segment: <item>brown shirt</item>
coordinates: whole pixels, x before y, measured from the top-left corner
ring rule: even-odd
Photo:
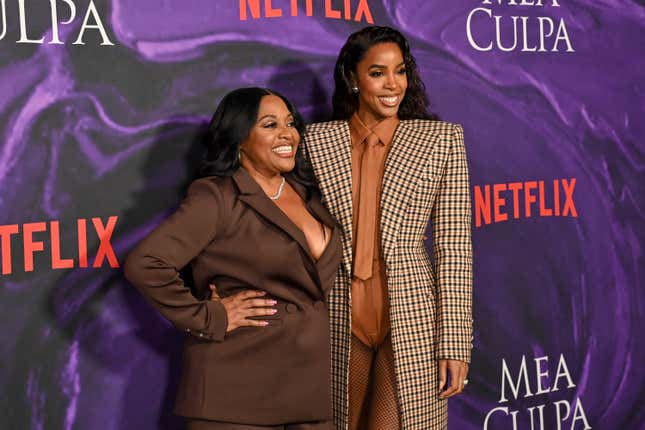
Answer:
[[[389,332],[389,303],[385,264],[382,257],[380,239],[380,193],[386,158],[399,121],[396,117],[383,120],[369,129],[355,113],[349,121],[352,145],[351,155],[352,161],[352,181],[353,229],[354,275],[352,279],[352,333],[365,344],[372,347],[380,345]],[[373,158],[366,160],[366,156]]]

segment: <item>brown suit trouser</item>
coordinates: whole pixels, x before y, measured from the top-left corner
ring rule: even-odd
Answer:
[[[331,421],[320,422],[300,423],[271,426],[261,426],[240,424],[196,419],[186,419],[186,430],[333,430],[333,426]]]

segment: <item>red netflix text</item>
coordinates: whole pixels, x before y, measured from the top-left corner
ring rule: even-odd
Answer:
[[[243,21],[249,19],[249,12],[252,19],[269,18],[279,18],[288,13],[293,17],[298,16],[300,7],[304,6],[305,15],[309,17],[313,16],[314,12],[314,0],[239,0],[240,20]],[[342,0],[342,5],[335,8],[332,0],[316,0],[316,5],[324,3],[324,18],[351,20],[358,22],[364,20],[370,24],[375,24],[367,0]]]
[[[509,220],[511,217],[515,219],[537,217],[578,217],[574,199],[574,193],[576,182],[576,178],[561,179],[504,183],[474,187],[474,199],[475,223],[476,227]]]
[[[90,230],[99,238],[99,244],[93,259],[92,268],[100,268],[106,261],[110,268],[118,268],[119,264],[111,243],[111,238],[118,220],[118,216],[110,216],[105,224],[101,218],[95,217],[90,220],[80,218],[76,222],[76,242],[73,247],[77,252],[73,255],[61,256],[61,229],[60,222],[56,220],[45,222],[36,222],[21,224],[0,225],[0,246],[2,269],[2,275],[12,274],[16,269],[14,265],[18,258],[12,260],[13,254],[16,250],[11,245],[16,243],[16,237],[22,243],[23,271],[28,272],[34,271],[34,254],[49,251],[51,258],[51,269],[70,269],[76,267],[85,268],[89,267],[88,252],[88,231]],[[34,238],[35,233],[40,238]]]

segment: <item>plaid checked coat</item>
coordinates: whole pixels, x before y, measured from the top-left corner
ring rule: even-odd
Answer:
[[[472,281],[471,215],[468,174],[462,126],[444,122],[424,120],[403,120],[397,127],[386,163],[382,186],[380,227],[382,250],[386,266],[390,304],[391,335],[395,359],[395,369],[403,430],[422,430],[443,429],[447,428],[447,401],[438,399],[438,359],[455,359],[470,362],[472,335],[471,303]],[[345,430],[348,425],[348,392],[347,388],[351,330],[350,323],[352,256],[352,221],[351,150],[350,130],[347,121],[332,121],[310,125],[307,130],[305,144],[322,192],[324,202],[341,226],[342,234],[343,261],[330,296],[332,367],[332,399],[336,428]],[[423,241],[429,220],[432,224],[434,265]]]

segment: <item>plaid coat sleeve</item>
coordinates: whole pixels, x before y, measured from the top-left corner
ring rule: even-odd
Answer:
[[[448,151],[445,169],[441,178],[431,216],[433,228],[433,250],[435,267],[437,278],[437,329],[438,341],[436,355],[438,359],[452,359],[470,362],[472,345],[472,256],[471,233],[471,209],[468,172],[462,127],[454,124]]]

